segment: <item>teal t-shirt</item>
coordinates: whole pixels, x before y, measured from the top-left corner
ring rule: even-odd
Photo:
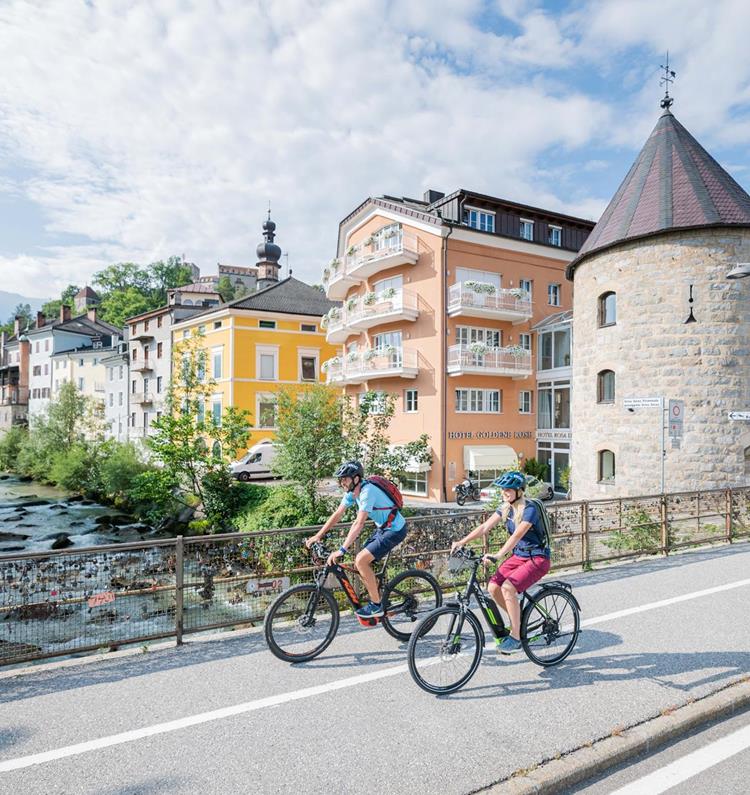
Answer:
[[[394,504],[388,495],[375,485],[367,483],[361,488],[359,497],[355,498],[353,492],[347,492],[340,503],[347,508],[357,506],[357,511],[366,511],[369,519],[375,522],[381,528],[387,521]],[[401,513],[397,512],[388,530],[397,531],[402,529],[405,525],[405,520]]]

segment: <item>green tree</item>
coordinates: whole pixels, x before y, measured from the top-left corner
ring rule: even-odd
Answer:
[[[113,264],[94,274],[93,279],[93,284],[99,287],[104,295],[114,291],[122,291],[130,288],[134,288],[144,294],[148,294],[151,285],[151,281],[148,271],[136,263],[128,262]]]
[[[118,327],[123,327],[127,318],[158,308],[150,298],[134,286],[121,290],[114,290],[106,294],[103,298],[100,305],[101,317],[107,322]]]
[[[172,477],[185,504],[190,504],[192,494],[202,503],[209,519],[219,528],[226,527],[226,515],[216,507],[224,500],[232,505],[234,499],[233,490],[241,486],[225,476],[228,462],[236,458],[238,451],[246,447],[249,428],[248,412],[228,406],[218,420],[206,410],[210,407],[210,399],[215,390],[215,381],[206,378],[206,360],[205,339],[202,334],[196,334],[174,346],[175,367],[165,406],[166,411],[152,426],[154,433],[146,441],[155,458]]]
[[[15,325],[15,318],[18,317],[21,319],[21,330],[33,324],[34,319],[32,315],[31,307],[27,302],[26,304],[18,303],[6,322],[0,326],[0,331],[5,331],[9,334],[13,334]]]
[[[166,261],[160,260],[152,263],[148,266],[147,271],[150,277],[150,298],[153,304],[152,309],[167,304],[167,291],[192,282],[193,276],[191,267],[186,265],[181,257],[171,256]]]
[[[321,480],[332,476],[341,461],[343,455],[341,400],[337,391],[323,385],[313,385],[300,392],[288,388],[280,390],[277,395],[277,426],[276,441],[278,452],[273,464],[274,472],[298,485],[303,498],[305,511],[311,514],[317,514],[320,500],[318,489]]]
[[[219,278],[216,289],[224,302],[228,302],[236,298],[234,285],[232,284],[231,279],[225,275]]]

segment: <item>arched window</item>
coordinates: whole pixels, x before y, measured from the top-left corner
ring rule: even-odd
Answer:
[[[598,454],[598,480],[602,483],[612,483],[615,479],[615,454],[609,450],[601,450]]]
[[[599,328],[616,324],[616,294],[613,292],[606,292],[599,296],[598,317]]]
[[[750,445],[744,449],[744,472],[746,476],[750,476]]]
[[[221,460],[222,454],[221,445],[218,440],[213,442],[212,449],[212,454],[213,458],[217,461]]]
[[[615,373],[611,370],[603,370],[598,373],[597,378],[597,403],[613,403],[615,399]]]

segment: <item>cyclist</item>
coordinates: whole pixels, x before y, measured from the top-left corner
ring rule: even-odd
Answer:
[[[405,520],[391,499],[381,488],[365,480],[363,465],[358,461],[348,461],[341,465],[335,474],[341,488],[346,491],[339,506],[315,535],[306,539],[305,543],[308,548],[315,542],[322,541],[332,526],[340,522],[348,507],[357,506],[357,515],[342,546],[330,554],[327,563],[331,565],[344,555],[359,536],[368,518],[373,520],[376,525],[376,530],[356,556],[355,565],[368,591],[370,602],[356,611],[358,616],[365,618],[376,618],[384,614],[376,576],[372,569],[371,562],[382,558],[405,539],[407,531]]]
[[[451,552],[473,539],[486,535],[501,521],[505,524],[509,537],[498,552],[496,557],[502,557],[512,550],[513,555],[505,560],[490,579],[488,589],[493,599],[509,616],[511,625],[510,634],[501,640],[496,640],[497,650],[503,654],[513,654],[522,648],[520,640],[520,611],[518,594],[526,590],[548,573],[551,564],[549,547],[545,545],[545,537],[537,508],[523,498],[526,485],[524,474],[515,470],[504,474],[498,483],[502,491],[503,503],[485,522],[452,545]]]

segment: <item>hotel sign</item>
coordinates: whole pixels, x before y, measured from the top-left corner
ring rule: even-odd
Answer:
[[[533,431],[454,431],[448,433],[448,439],[529,439],[533,438]]]
[[[556,441],[554,440],[563,441],[572,441],[572,431],[568,429],[538,429],[536,433],[536,437],[538,441]]]

